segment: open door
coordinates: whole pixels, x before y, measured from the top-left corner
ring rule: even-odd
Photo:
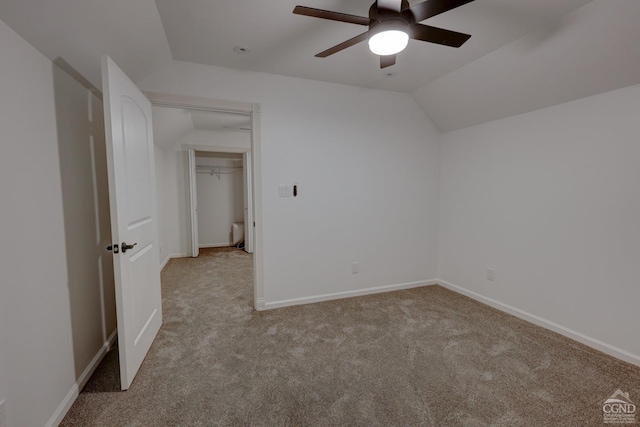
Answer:
[[[189,184],[190,217],[191,229],[192,258],[199,257],[198,217],[197,195],[196,172],[196,161],[195,150],[191,149],[188,152],[188,162]]]
[[[253,253],[253,220],[253,200],[252,177],[251,152],[244,152],[243,157],[244,205],[244,219],[245,251],[249,253]]]
[[[157,227],[154,160],[151,104],[145,96],[108,56],[103,56],[102,68],[105,123],[112,234],[112,244],[108,249],[113,250],[120,374],[122,390],[128,390],[162,324],[162,312]]]

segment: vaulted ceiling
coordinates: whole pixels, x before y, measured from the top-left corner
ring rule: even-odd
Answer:
[[[297,4],[367,17],[373,0],[289,0],[267,1],[243,0],[206,2],[201,0],[156,0],[174,59],[179,60],[369,87],[403,91],[412,91],[521,37],[552,22],[568,12],[588,2],[590,0],[478,0],[425,21],[431,25],[471,34],[472,38],[459,49],[412,40],[407,49],[398,55],[397,65],[381,70],[378,57],[370,52],[365,41],[327,58],[316,58],[315,54],[366,31],[366,27],[296,15],[291,13]],[[244,55],[233,52],[235,45],[250,48],[250,53]],[[391,78],[387,77],[388,72],[396,73]]]
[[[0,18],[52,60],[62,58],[100,88],[100,55],[107,53],[137,82],[162,65],[177,60],[381,89],[408,92],[441,130],[447,131],[553,105],[640,82],[640,50],[635,45],[640,38],[640,0],[478,0],[427,20],[427,24],[470,34],[472,38],[458,49],[411,40],[406,50],[399,54],[397,64],[384,70],[379,69],[377,58],[363,42],[325,59],[313,57],[317,53],[364,31],[360,26],[295,15],[291,12],[296,4],[366,16],[372,0],[233,0],[11,0],[0,0]],[[236,54],[234,46],[249,49],[247,54]]]

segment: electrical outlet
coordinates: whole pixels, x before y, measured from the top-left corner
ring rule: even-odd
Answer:
[[[495,270],[491,268],[487,268],[487,280],[492,281],[494,281],[494,276]]]
[[[7,427],[7,425],[5,413],[5,401],[3,400],[1,401],[0,402],[0,427]]]
[[[357,262],[353,262],[351,266],[352,274],[358,274],[359,272],[359,263]]]

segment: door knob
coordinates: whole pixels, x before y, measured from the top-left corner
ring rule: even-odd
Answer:
[[[136,243],[134,243],[130,245],[123,241],[121,245],[121,249],[122,253],[124,253],[128,250],[133,249],[134,246],[138,244]]]

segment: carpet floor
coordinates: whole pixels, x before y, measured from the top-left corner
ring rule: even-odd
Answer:
[[[260,312],[252,310],[252,256],[235,249],[204,250],[198,259],[173,259],[162,272],[164,323],[130,390],[119,392],[117,349],[109,352],[63,420],[62,426],[396,426],[603,426],[603,402],[620,388],[640,407],[640,369],[446,289],[434,286]]]

